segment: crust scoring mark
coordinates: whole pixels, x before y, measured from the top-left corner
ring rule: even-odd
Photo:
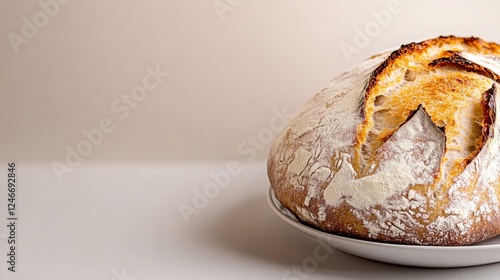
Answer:
[[[393,196],[403,191],[412,185],[431,184],[438,173],[445,147],[445,135],[432,121],[421,105],[411,116],[375,153],[370,161],[380,165],[370,174],[356,174],[347,155],[343,157],[341,168],[333,178],[323,193],[325,201],[331,206],[337,206],[343,201],[357,209],[364,209],[381,203]]]
[[[437,59],[428,64],[432,67],[447,66],[449,65],[461,67],[467,71],[474,72],[488,77],[497,82],[500,82],[500,70],[498,58],[494,57],[489,58],[482,56],[481,57],[467,52],[448,51],[449,57],[445,57]],[[481,97],[481,106],[483,113],[483,122],[481,123],[482,131],[482,138],[476,151],[467,159],[466,164],[469,164],[477,155],[484,146],[488,138],[494,138],[494,131],[493,126],[495,122],[496,108],[495,104],[496,88],[495,82],[493,83],[490,89],[486,90]]]
[[[482,126],[483,128],[482,133],[483,131],[483,142],[481,147],[481,150],[485,143],[488,138],[494,138],[495,136],[494,129],[494,125],[496,121],[496,110],[495,101],[497,93],[496,86],[494,83],[491,88],[483,93],[481,102],[481,106],[483,110],[484,118]]]
[[[457,44],[464,44],[473,49],[484,48],[491,52],[500,50],[500,46],[492,43],[488,43],[474,37],[466,38],[457,38],[452,35],[447,37],[442,37],[418,43],[411,43],[406,45],[402,45],[401,48],[395,51],[378,67],[373,71],[368,83],[361,113],[365,120],[358,128],[358,132],[364,130],[363,127],[373,121],[366,118],[366,112],[365,105],[369,100],[373,90],[381,78],[389,71],[395,71],[398,64],[397,59],[404,59],[404,55],[413,55],[416,53],[424,53],[438,41],[440,46],[452,43]],[[500,58],[495,56],[487,55],[476,55],[463,50],[446,50],[441,53],[446,56],[435,59],[427,64],[431,68],[435,67],[446,66],[458,67],[463,70],[470,72],[474,72],[495,81],[500,82]],[[488,135],[493,132],[489,128],[488,116],[492,115],[488,110],[495,110],[494,106],[494,102],[489,102],[489,105],[482,105],[484,113],[482,116],[486,119],[480,124],[483,130],[483,137],[478,138],[476,149],[472,151],[465,159],[463,163],[465,166],[476,156],[484,145],[487,137],[484,137],[485,129]],[[368,168],[368,164],[362,159],[371,154],[364,155],[364,151],[366,138],[371,129],[368,129],[366,133],[358,134],[357,152],[359,161],[354,162],[355,170],[363,170]],[[405,76],[410,72],[414,74],[410,69],[407,69]],[[483,94],[487,94],[495,88],[493,88]],[[412,77],[409,81],[412,81],[416,78]],[[442,125],[443,131],[446,125]],[[484,95],[482,99],[486,98]]]

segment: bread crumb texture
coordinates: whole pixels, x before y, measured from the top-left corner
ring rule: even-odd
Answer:
[[[423,245],[452,246],[472,244],[500,235],[500,181],[499,125],[495,122],[499,105],[497,90],[500,79],[500,46],[477,38],[461,38],[450,36],[404,45],[394,51],[374,56],[347,72],[337,77],[310,99],[279,135],[272,146],[268,161],[268,175],[277,199],[304,223],[325,231],[350,237],[383,242]]]

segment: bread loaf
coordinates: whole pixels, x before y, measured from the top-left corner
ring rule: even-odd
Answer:
[[[449,36],[403,45],[395,51],[375,55],[351,70],[337,77],[311,99],[305,105],[278,136],[272,146],[268,160],[268,175],[277,199],[303,222],[321,230],[345,236],[376,241],[420,245],[468,245],[500,235],[500,136],[496,109],[500,105],[497,91],[500,80],[500,46],[477,38],[460,38]]]

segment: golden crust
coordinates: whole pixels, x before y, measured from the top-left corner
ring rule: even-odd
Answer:
[[[477,38],[460,38],[450,36],[404,45],[394,52],[374,56],[358,67],[334,79],[331,84],[309,101],[278,137],[272,147],[268,161],[268,173],[271,184],[278,200],[302,221],[322,230],[347,236],[385,242],[428,245],[466,245],[490,238],[500,233],[500,150],[496,120],[497,87],[500,71],[495,57],[500,55],[500,46]]]
[[[480,53],[494,55],[500,53],[500,45],[492,42],[486,42],[479,38],[475,37],[470,37],[466,38],[451,36],[440,36],[440,37],[431,39],[418,43],[413,42],[405,45],[401,45],[399,49],[391,53],[389,57],[373,71],[368,84],[367,92],[369,93],[370,91],[377,83],[381,79],[390,71],[393,66],[397,64],[398,60],[406,56],[413,55],[422,55],[423,52],[430,47],[447,45],[456,46],[465,46],[469,49],[475,52]]]

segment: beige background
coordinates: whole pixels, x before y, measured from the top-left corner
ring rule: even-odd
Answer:
[[[38,1],[0,1],[0,136],[0,154],[4,159],[58,161],[64,162],[67,152],[66,147],[76,147],[84,138],[81,130],[98,128],[102,119],[109,118],[115,126],[115,131],[105,135],[102,143],[93,148],[85,161],[203,160],[252,159],[254,151],[259,159],[266,158],[269,145],[267,140],[251,148],[247,137],[269,134],[269,123],[275,116],[273,110],[294,112],[311,96],[333,77],[373,54],[401,44],[434,36],[452,34],[466,36],[475,35],[487,40],[500,42],[498,27],[498,1],[400,1],[402,12],[393,15],[386,26],[378,25],[367,43],[348,59],[343,54],[340,46],[347,44],[355,45],[356,28],[363,29],[375,22],[374,14],[387,9],[389,1],[224,0],[142,1],[90,1],[72,0],[65,4],[57,4],[58,10],[27,42],[19,45],[17,54],[7,34],[22,35],[23,16],[33,23],[33,16],[43,10]],[[122,121],[110,107],[116,99],[141,83],[147,74],[146,67],[156,67],[171,74],[154,90]],[[219,13],[213,4],[225,3],[227,10]]]

